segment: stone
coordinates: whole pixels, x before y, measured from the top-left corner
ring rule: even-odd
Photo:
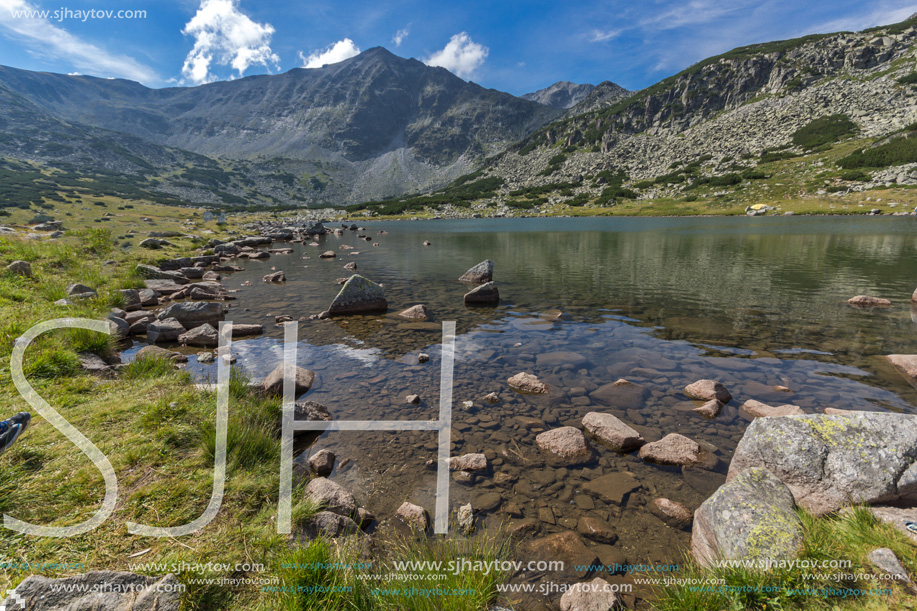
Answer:
[[[331,259],[336,258],[336,254],[334,250],[330,250],[323,252],[320,256],[320,258],[329,259]]]
[[[511,388],[516,391],[523,394],[546,394],[548,390],[547,386],[534,375],[525,372],[521,372],[508,379],[508,383]]]
[[[458,470],[471,472],[476,471],[484,471],[488,470],[488,461],[484,454],[480,453],[472,453],[448,459],[449,469],[454,471]]]
[[[893,551],[886,547],[874,549],[867,554],[867,560],[880,571],[885,574],[890,576],[892,581],[898,582],[913,594],[917,594],[917,587],[911,579],[907,571]]]
[[[859,295],[852,298],[847,301],[848,304],[857,307],[862,307],[866,308],[871,307],[886,307],[891,306],[891,301],[887,299],[874,297],[865,295]]]
[[[474,520],[474,510],[472,504],[468,503],[458,508],[457,513],[457,522],[462,533],[467,536],[473,533],[475,529]]]
[[[474,505],[478,510],[488,512],[494,511],[499,508],[503,501],[501,494],[497,492],[485,492],[477,497],[474,502]]]
[[[178,342],[184,345],[206,347],[216,347],[219,343],[219,337],[217,329],[206,323],[181,334],[178,338]]]
[[[166,241],[153,238],[148,238],[139,242],[139,246],[148,249],[156,250],[161,249],[163,245],[170,243]]]
[[[199,352],[196,356],[198,363],[205,364],[210,364],[215,361],[215,357],[213,353],[205,351],[206,352]]]
[[[917,507],[904,508],[884,506],[872,506],[868,509],[876,518],[885,523],[890,525],[909,538],[911,542],[917,545],[917,533],[907,528],[908,523],[917,523]]]
[[[418,362],[420,363],[424,363],[429,362],[430,358],[429,354],[423,353],[419,353],[418,356]]]
[[[536,436],[536,443],[548,456],[549,462],[560,465],[574,465],[587,463],[592,461],[594,457],[593,451],[582,432],[577,428],[567,426],[544,432]]]
[[[488,282],[473,289],[464,295],[464,303],[467,305],[495,305],[499,303],[500,299],[499,291],[495,282]]]
[[[560,600],[560,611],[611,611],[621,605],[621,601],[615,593],[611,584],[601,578],[597,577],[590,582],[574,584],[564,592]]]
[[[620,379],[614,382],[606,384],[592,391],[589,396],[594,400],[609,406],[621,409],[641,409],[649,393],[643,385],[635,384],[623,379]]]
[[[702,379],[685,387],[685,394],[694,399],[704,401],[718,400],[724,404],[728,403],[732,400],[732,396],[723,384],[717,381],[706,379]]]
[[[618,538],[611,525],[606,522],[590,516],[580,516],[576,529],[579,534],[586,538],[600,543],[613,544]]]
[[[666,524],[671,527],[681,529],[690,526],[693,520],[693,514],[684,505],[666,498],[655,498],[650,506],[650,511]]]
[[[692,554],[701,565],[710,567],[719,559],[757,562],[759,568],[766,569],[769,563],[795,558],[803,541],[803,529],[791,491],[772,473],[764,468],[755,467],[743,471],[721,487],[695,511],[692,532]]]
[[[221,274],[215,271],[206,271],[201,278],[205,281],[219,282],[222,278]]]
[[[277,271],[270,274],[263,276],[263,282],[268,283],[282,283],[286,281],[285,273],[282,271]]]
[[[205,271],[203,268],[197,267],[181,267],[178,271],[185,277],[189,279],[202,279],[204,275]]]
[[[645,439],[635,430],[613,415],[599,412],[591,412],[586,414],[582,421],[584,428],[604,445],[615,451],[628,452],[639,448],[645,443]]]
[[[588,363],[588,359],[576,352],[568,351],[558,351],[554,352],[544,353],[536,355],[536,366],[549,368],[566,365],[571,365],[575,367],[580,367]]]
[[[499,402],[500,400],[499,396],[495,392],[491,392],[484,396],[483,399],[486,403],[495,404]]]
[[[851,411],[844,415],[815,414],[811,415],[775,417],[752,421],[736,448],[726,479],[731,480],[750,468],[761,467],[769,470],[789,488],[797,504],[811,513],[821,515],[835,511],[851,503],[887,504],[907,506],[917,504],[917,415],[890,413]]]
[[[309,400],[295,403],[294,410],[294,420],[311,421],[331,421],[332,417],[327,407],[315,401]]]
[[[598,498],[607,503],[618,505],[623,504],[624,497],[640,487],[639,483],[631,474],[624,472],[615,472],[593,479],[582,486],[583,492],[592,496]]]
[[[638,456],[646,462],[663,465],[696,466],[709,469],[714,468],[718,462],[717,458],[710,452],[691,439],[676,433],[672,433],[655,442],[649,443],[641,447]]]
[[[893,354],[885,357],[904,377],[911,385],[917,387],[917,355],[909,355]]]
[[[421,400],[420,396],[416,394],[411,394],[413,395],[407,395],[406,398],[406,402],[410,404],[416,404],[414,405],[420,404]]]
[[[147,340],[151,343],[176,342],[181,334],[185,333],[186,329],[176,318],[167,318],[166,319],[153,321],[148,323],[146,332]]]
[[[135,269],[138,275],[146,279],[155,280],[170,280],[178,284],[188,284],[188,280],[181,272],[163,270],[155,266],[144,264],[138,264]]]
[[[152,279],[148,279],[144,281],[146,288],[156,292],[162,295],[171,295],[180,291],[184,288],[182,285],[172,280]],[[148,305],[156,305],[151,303]]]
[[[419,304],[401,311],[398,315],[401,317],[412,320],[419,320],[424,321],[431,317],[423,304]]]
[[[707,402],[702,406],[694,408],[692,411],[708,419],[714,419],[720,414],[724,404],[716,398]]]
[[[160,321],[169,318],[173,318],[177,320],[186,328],[190,329],[206,323],[216,328],[219,322],[224,319],[224,307],[221,303],[198,301],[174,302],[165,308],[156,316]]]
[[[425,509],[417,505],[405,501],[396,511],[396,516],[411,527],[425,533],[429,527],[429,515]]]
[[[342,486],[324,477],[318,477],[311,480],[306,486],[304,491],[307,497],[319,504],[322,509],[348,518],[354,515],[357,507],[356,502],[352,494]]]
[[[153,306],[158,305],[158,300],[161,295],[155,290],[148,288],[137,289],[137,292],[142,306]]]
[[[105,571],[93,571],[88,573],[57,579],[36,575],[29,576],[21,582],[10,595],[0,602],[0,607],[7,610],[52,611],[92,609],[126,611],[179,611],[181,598],[184,588],[175,575],[170,573],[164,576],[148,576],[125,572]]]
[[[311,471],[322,477],[330,475],[333,470],[336,458],[335,454],[329,450],[323,449],[310,456],[308,463]]]
[[[76,299],[82,299],[94,297],[97,295],[96,290],[84,284],[78,283],[68,284],[65,290],[68,297]]]
[[[360,528],[356,522],[348,516],[344,516],[330,511],[322,511],[317,513],[305,523],[303,530],[306,536],[311,539],[321,536],[332,538],[362,534]]]
[[[245,324],[233,323],[232,325],[231,334],[233,338],[255,335],[263,334],[263,325],[257,324]]]
[[[362,276],[355,274],[348,279],[332,302],[328,309],[329,315],[359,313],[367,313],[385,311],[388,305],[382,287]]]
[[[157,358],[166,360],[177,361],[181,356],[179,353],[172,351],[153,345],[148,345],[140,349],[135,356],[135,360],[139,360],[147,358]]]
[[[142,306],[140,295],[138,289],[123,289],[118,291],[121,296],[122,308],[127,312],[134,312],[140,309]]]
[[[556,560],[563,562],[564,572],[576,575],[581,578],[590,572],[589,567],[598,564],[598,557],[594,551],[586,547],[581,538],[577,533],[570,531],[564,531],[532,541],[529,547],[531,558]]]
[[[128,336],[130,330],[130,326],[124,319],[110,313],[108,320],[113,336],[123,339]]]
[[[90,352],[81,352],[77,354],[82,369],[92,374],[105,376],[111,372],[111,367],[102,358],[95,354]]]
[[[285,364],[281,363],[269,374],[261,381],[260,386],[261,391],[266,395],[271,396],[282,396],[284,383],[283,377]],[[303,394],[310,390],[315,380],[315,373],[311,371],[298,366],[293,366],[294,380],[294,395],[298,396]]]
[[[762,417],[793,416],[791,415],[804,415],[805,413],[801,408],[795,405],[788,404],[779,406],[771,406],[755,400],[748,400],[739,408],[755,418]]]
[[[492,281],[494,262],[490,260],[485,260],[466,271],[459,279],[460,281],[465,282],[480,284],[486,283]]]
[[[5,267],[6,271],[12,274],[22,276],[28,278],[32,278],[32,270],[29,262],[21,260],[17,260],[12,262]]]

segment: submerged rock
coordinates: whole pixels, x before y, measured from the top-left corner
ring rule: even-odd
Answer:
[[[693,516],[692,512],[683,505],[679,503],[666,498],[656,498],[650,506],[650,511],[662,520],[667,525],[674,528],[684,528],[692,524]]]
[[[911,385],[917,387],[917,355],[911,355],[893,354],[885,357],[904,377]]]
[[[426,510],[422,507],[405,501],[396,512],[396,516],[411,527],[424,532],[429,528],[429,516]]]
[[[891,306],[891,301],[887,299],[864,295],[859,295],[852,298],[847,301],[848,304],[857,307],[886,307]]]
[[[381,286],[356,273],[347,280],[333,301],[328,309],[329,315],[356,313],[365,313],[383,311],[387,309],[388,304]]]
[[[264,378],[260,384],[260,388],[263,393],[270,396],[279,396],[283,394],[284,378],[284,370],[285,366],[282,362],[269,374]],[[311,371],[298,366],[294,366],[294,395],[298,396],[310,390],[315,380],[315,373]]]
[[[670,433],[658,441],[647,444],[641,447],[638,456],[646,462],[664,465],[693,466],[699,466],[703,468],[712,469],[718,463],[718,459],[694,441],[682,435],[675,433]]]
[[[426,308],[422,303],[403,310],[399,314],[401,317],[412,320],[419,320],[424,321],[431,317],[430,316]]]
[[[790,416],[795,415],[804,415],[805,413],[799,406],[788,404],[777,406],[771,406],[755,400],[748,400],[739,408],[743,411],[757,418],[762,417]]]
[[[773,474],[765,468],[752,468],[742,472],[732,480],[722,486],[695,511],[692,533],[692,554],[701,565],[710,566],[719,559],[756,561],[761,569],[767,569],[769,563],[795,558],[803,541],[803,527],[797,514],[792,492]]]
[[[624,409],[638,409],[642,407],[646,398],[649,394],[646,388],[638,384],[632,383],[624,379],[620,379],[614,382],[606,384],[591,392],[589,396],[594,400],[609,406]]]
[[[547,386],[534,375],[525,372],[521,372],[508,379],[508,384],[512,389],[524,394],[546,394],[548,390]]]

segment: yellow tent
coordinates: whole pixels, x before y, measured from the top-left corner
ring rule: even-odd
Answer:
[[[766,209],[767,206],[764,204],[757,204],[750,206],[751,209],[757,211],[761,210]]]

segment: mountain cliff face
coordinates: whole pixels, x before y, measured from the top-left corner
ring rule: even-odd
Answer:
[[[428,67],[417,60],[398,58],[380,47],[342,62],[317,69],[295,69],[282,75],[258,76],[188,88],[151,89],[129,81],[31,72],[0,67],[0,87],[49,116],[79,129],[99,129],[132,136],[145,144],[178,149],[223,160],[231,166],[272,162],[275,170],[292,174],[298,181],[321,175],[322,192],[309,194],[313,199],[346,202],[438,186],[474,168],[484,156],[498,152],[560,114],[557,110],[461,80],[444,69]],[[27,122],[14,128],[27,129]]]
[[[546,88],[519,96],[523,99],[535,102],[552,108],[565,110],[576,105],[589,95],[596,87],[590,84],[577,84],[567,81],[559,81]]]

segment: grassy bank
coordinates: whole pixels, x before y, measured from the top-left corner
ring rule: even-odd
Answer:
[[[64,539],[25,536],[0,528],[0,591],[14,586],[33,573],[54,577],[104,569],[159,575],[175,571],[187,588],[182,608],[192,610],[241,609],[450,609],[468,611],[484,608],[495,596],[494,585],[505,576],[465,574],[438,581],[433,575],[412,585],[475,590],[475,597],[405,597],[384,589],[388,584],[361,575],[390,572],[394,560],[470,556],[489,561],[509,553],[501,539],[478,538],[472,543],[461,538],[380,542],[371,572],[303,568],[309,559],[326,563],[352,563],[365,557],[365,550],[318,539],[298,545],[276,531],[279,478],[279,401],[252,394],[244,376],[234,375],[231,382],[227,479],[222,509],[208,527],[182,538],[146,538],[127,534],[126,522],[168,527],[186,524],[202,514],[210,499],[213,477],[215,394],[196,387],[188,374],[164,360],[135,361],[110,378],[91,376],[82,371],[77,353],[86,351],[110,359],[120,348],[109,336],[70,328],[42,335],[27,349],[24,373],[39,394],[108,456],[118,477],[119,493],[114,513],[102,526],[89,533]],[[204,240],[183,237],[169,238],[176,245],[157,252],[135,247],[147,232],[119,239],[140,222],[139,216],[179,214],[183,211],[163,208],[115,218],[103,228],[70,231],[58,241],[0,237],[0,264],[22,259],[31,262],[33,278],[0,271],[0,397],[5,417],[22,410],[33,411],[32,425],[15,446],[0,456],[0,511],[32,524],[62,526],[81,523],[96,512],[106,489],[100,472],[71,442],[32,410],[14,388],[8,363],[15,339],[35,324],[57,317],[103,318],[122,301],[117,289],[142,286],[142,280],[133,271],[137,264],[189,253]],[[53,305],[74,281],[96,288],[99,297],[67,306]],[[318,510],[294,491],[294,529]],[[224,228],[200,224],[189,232],[207,229],[219,236]],[[63,218],[67,226],[87,226],[82,223]],[[211,567],[215,564],[230,565],[232,570]],[[226,579],[249,581],[226,585]],[[180,227],[181,217],[169,221]]]

